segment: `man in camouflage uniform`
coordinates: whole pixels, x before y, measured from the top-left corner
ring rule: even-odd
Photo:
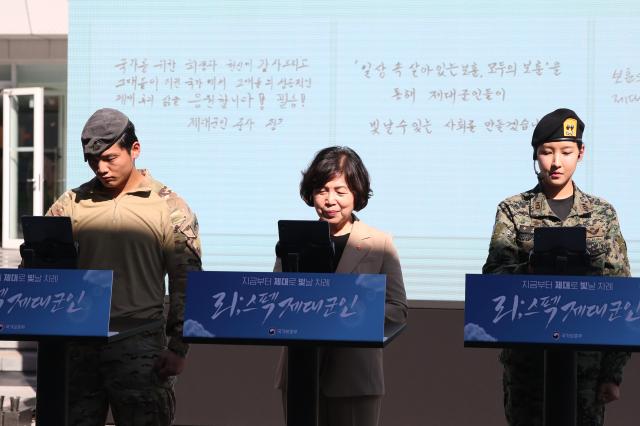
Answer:
[[[499,204],[487,259],[482,273],[511,274],[525,274],[530,273],[529,256],[533,248],[534,227],[585,227],[587,232],[587,248],[590,256],[589,275],[630,276],[630,271],[626,247],[614,208],[604,200],[584,193],[573,183],[572,174],[585,153],[581,138],[585,125],[572,110],[559,109],[543,117],[534,130],[532,141],[534,150],[533,157],[540,167],[539,184],[533,189],[506,199]],[[543,422],[543,404],[544,358],[542,350],[528,349],[504,349],[499,357],[504,367],[503,381],[505,413],[510,426],[540,426]],[[622,370],[629,357],[629,353],[608,351],[577,352],[578,378],[578,403],[577,424],[584,426],[604,424],[604,404],[619,398]]]
[[[74,235],[79,247],[78,267],[82,269],[112,269],[114,273],[111,309],[111,317],[164,319],[165,273],[169,278],[170,304],[165,326],[108,344],[72,344],[69,349],[69,425],[104,425],[109,404],[117,425],[168,425],[172,423],[175,410],[174,384],[176,375],[183,370],[188,347],[182,340],[182,334],[187,272],[202,270],[197,220],[185,201],[161,183],[153,179],[147,171],[135,168],[135,161],[141,152],[133,124],[122,112],[111,109],[100,109],[90,117],[83,130],[81,139],[85,158],[95,175],[92,180],[63,194],[48,211],[48,215],[71,217]]]

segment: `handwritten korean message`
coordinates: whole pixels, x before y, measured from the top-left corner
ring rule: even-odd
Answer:
[[[306,57],[192,58],[183,61],[172,58],[148,57],[123,57],[113,64],[117,76],[113,84],[115,102],[122,106],[143,109],[184,110],[190,112],[183,125],[196,132],[222,132],[226,131],[247,132],[262,130],[274,132],[286,124],[284,112],[303,111],[310,100],[310,93],[314,85],[310,75],[311,63]]]

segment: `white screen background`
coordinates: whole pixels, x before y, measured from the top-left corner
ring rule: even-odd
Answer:
[[[131,117],[142,145],[142,155],[137,164],[184,197],[199,217],[205,270],[266,271],[273,267],[278,219],[315,219],[315,213],[297,196],[300,174],[318,150],[331,145],[348,145],[361,155],[372,177],[373,199],[359,215],[365,222],[393,234],[399,251],[409,299],[454,301],[464,299],[464,273],[479,273],[485,259],[498,201],[534,186],[530,141],[534,125],[541,116],[559,107],[573,108],[587,125],[584,137],[587,155],[574,177],[581,189],[607,199],[616,207],[634,271],[640,266],[640,224],[636,169],[640,159],[636,126],[640,103],[640,58],[635,52],[640,39],[640,19],[629,19],[639,7],[631,2],[604,3],[502,2],[399,2],[319,1],[304,4],[281,1],[138,1],[70,1],[68,185],[73,188],[92,177],[82,159],[79,137],[84,121],[99,107],[116,107]]]

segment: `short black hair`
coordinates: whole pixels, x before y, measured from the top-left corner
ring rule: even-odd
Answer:
[[[126,149],[129,154],[131,153],[132,146],[134,142],[139,141],[135,133],[135,127],[133,123],[129,121],[121,137],[117,142],[121,148]]]
[[[358,211],[363,209],[368,203],[369,198],[373,195],[370,185],[370,179],[369,174],[361,159],[352,148],[340,146],[333,146],[320,150],[315,156],[313,160],[306,170],[302,172],[302,179],[300,185],[300,195],[307,205],[313,206],[313,196],[315,191],[321,188],[329,181],[343,174],[349,189],[354,195],[354,210]]]

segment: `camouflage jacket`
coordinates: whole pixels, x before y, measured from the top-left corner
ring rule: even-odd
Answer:
[[[188,346],[182,342],[185,296],[188,272],[201,270],[201,254],[197,219],[184,200],[161,183],[153,179],[146,170],[140,170],[144,178],[138,187],[113,199],[95,178],[77,188],[65,192],[50,208],[46,215],[71,216],[75,240],[78,244],[78,267],[82,269],[110,269],[114,271],[111,311],[111,317],[162,318],[165,294],[165,275],[168,275],[170,303],[167,318],[167,334],[170,338],[169,348],[182,355],[186,354]]]
[[[590,275],[630,276],[630,269],[625,241],[622,235],[616,213],[612,205],[600,198],[592,196],[581,191],[574,185],[574,202],[567,218],[562,222],[551,209],[540,186],[502,201],[498,206],[488,256],[482,270],[483,273],[509,274],[528,274],[529,255],[533,248],[534,227],[584,226],[587,232],[587,247],[590,257]],[[602,357],[601,370],[601,381],[620,382],[623,367],[629,355],[619,352],[605,352]]]

